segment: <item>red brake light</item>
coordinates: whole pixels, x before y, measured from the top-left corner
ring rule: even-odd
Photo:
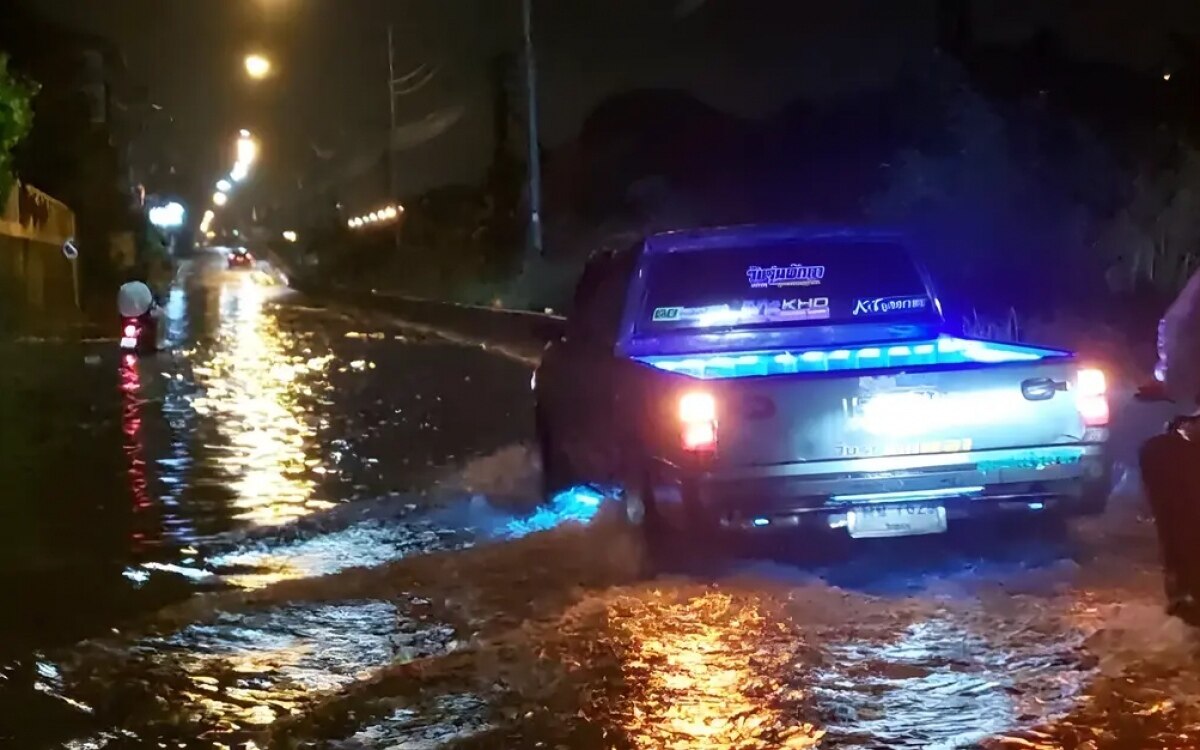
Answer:
[[[133,324],[129,324],[124,327],[124,336],[128,338],[134,338],[138,336],[139,330],[137,326]]]
[[[711,394],[704,392],[690,392],[683,395],[679,402],[679,416],[682,426],[681,435],[682,445],[685,450],[692,452],[708,452],[715,451],[717,444],[717,408],[715,399]]]
[[[1079,371],[1076,384],[1077,392],[1076,402],[1078,410],[1086,427],[1102,427],[1108,425],[1110,418],[1110,411],[1107,396],[1107,380],[1105,374],[1101,369],[1087,368]]]

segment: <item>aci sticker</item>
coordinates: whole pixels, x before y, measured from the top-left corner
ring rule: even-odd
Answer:
[[[853,311],[853,316],[888,314],[919,311],[926,309],[930,300],[924,296],[912,296],[910,297],[884,297],[869,299],[860,299],[856,301]]]
[[[653,321],[674,321],[680,319],[684,308],[680,307],[661,307],[654,309],[652,317]]]
[[[800,264],[792,264],[787,266],[770,266],[766,267],[750,266],[746,272],[749,283],[752,288],[785,287],[802,287],[819,285],[825,276],[825,266],[807,266]]]

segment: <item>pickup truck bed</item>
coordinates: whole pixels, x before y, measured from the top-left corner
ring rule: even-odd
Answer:
[[[1102,510],[1108,480],[1105,453],[1108,413],[1103,373],[1081,365],[1069,351],[948,335],[932,288],[894,236],[846,232],[816,233],[798,228],[743,228],[657,236],[593,266],[565,339],[549,348],[537,375],[538,425],[551,482],[615,483],[626,488],[626,497],[654,515],[741,529],[799,526],[845,529],[854,537],[939,533],[955,518],[1001,511],[1086,513]],[[598,326],[606,314],[611,338]],[[736,278],[745,267],[749,289]]]

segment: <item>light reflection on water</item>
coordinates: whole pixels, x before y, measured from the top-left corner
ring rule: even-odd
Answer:
[[[396,639],[407,637],[422,653],[443,651],[453,632],[447,628],[415,623],[390,603],[372,601],[320,605],[297,605],[243,615],[224,615],[213,623],[192,625],[169,636],[146,638],[122,648],[88,643],[62,665],[40,664],[42,692],[67,700],[86,713],[95,715],[102,726],[122,727],[122,747],[249,747],[252,735],[279,720],[304,711],[316,699],[367,677],[372,671],[392,661],[397,653]],[[115,734],[110,730],[68,745],[79,748],[106,747]]]
[[[226,445],[205,446],[228,477],[236,519],[260,526],[284,524],[334,504],[314,497],[316,485],[311,475],[325,473],[324,463],[314,446],[317,425],[307,417],[301,398],[314,396],[313,381],[323,382],[332,356],[303,356],[289,351],[287,334],[280,329],[278,317],[265,309],[265,289],[247,277],[239,284],[225,283],[220,290],[221,321],[209,358],[195,365],[194,372],[201,394],[191,404],[198,414],[213,422]]]
[[[723,749],[809,748],[818,747],[825,732],[802,719],[805,693],[782,682],[793,654],[792,644],[781,641],[755,603],[734,601],[730,596],[714,592],[675,603],[661,602],[659,608],[639,603],[620,622],[632,638],[622,671],[634,695],[621,720],[636,748]]]
[[[1020,669],[1018,664],[1007,664],[1012,654],[991,647],[980,637],[945,619],[917,621],[894,639],[880,643],[850,642],[830,648],[830,669],[820,676],[821,694],[831,713],[845,718],[841,731],[883,747],[968,747],[1017,723],[1017,713],[1011,689]]]

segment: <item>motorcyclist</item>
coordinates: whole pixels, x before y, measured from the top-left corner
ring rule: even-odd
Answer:
[[[154,333],[155,348],[161,348],[164,328],[160,324],[164,311],[149,286],[138,278],[125,282],[119,289],[117,296],[117,305],[119,314],[124,318],[130,318],[137,319],[145,325],[151,326]]]
[[[135,279],[125,283],[119,288],[117,298],[118,310],[122,317],[139,318],[150,312],[155,305],[154,296],[148,285],[140,280]]]
[[[118,291],[118,310],[123,317],[139,319],[144,325],[149,325],[154,334],[154,348],[159,349],[163,348],[165,337],[165,326],[160,323],[165,314],[163,306],[163,295],[171,283],[172,269],[169,250],[169,238],[149,221],[144,213],[139,216],[134,242],[134,256],[125,271],[126,282]]]
[[[1200,372],[1200,272],[1192,277],[1161,320],[1158,329],[1158,361],[1154,371],[1154,382],[1142,388],[1138,395],[1143,400],[1171,401],[1191,411],[1171,420],[1164,432],[1146,441],[1141,448],[1139,459],[1144,489],[1155,519],[1164,569],[1169,612],[1191,625],[1200,627],[1200,546],[1195,540],[1200,528],[1200,472],[1195,469],[1200,460]]]

